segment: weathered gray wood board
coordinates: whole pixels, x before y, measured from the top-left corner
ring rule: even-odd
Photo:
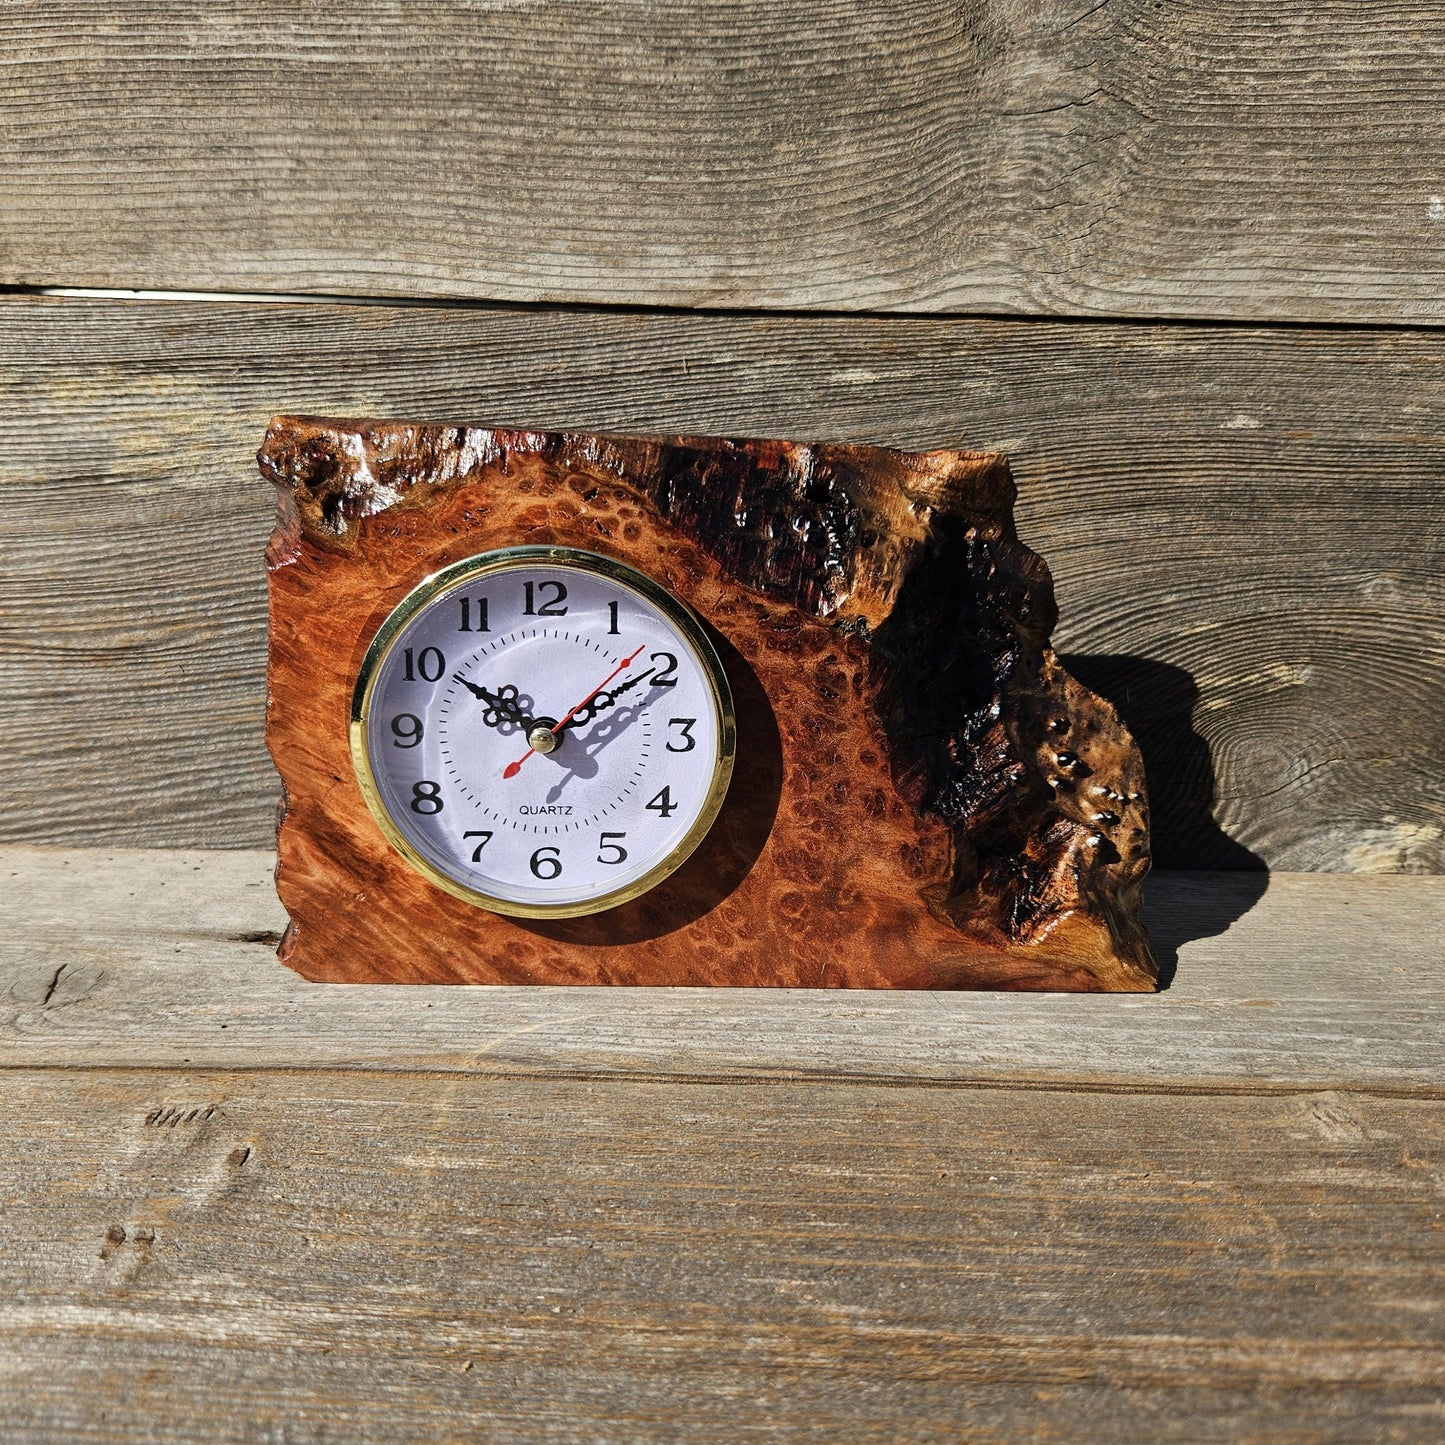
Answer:
[[[1164,867],[1241,866],[1254,854],[1279,869],[1440,871],[1445,830],[1445,729],[1439,703],[1445,684],[1445,340],[1432,333],[1350,333],[927,320],[731,318],[344,306],[231,306],[13,299],[0,306],[0,554],[0,680],[13,726],[0,759],[0,836],[15,841],[260,847],[269,840],[276,783],[262,744],[265,595],[260,557],[274,505],[250,459],[273,410],[388,415],[611,430],[677,430],[1003,448],[1015,458],[1023,534],[1053,565],[1064,617],[1056,640],[1079,676],[1114,699],[1142,742],[1155,803],[1156,856]]]
[[[1439,1223],[1445,1120],[1438,1103],[1323,1093],[1261,1098],[793,1084],[745,1085],[194,1070],[5,1073],[0,1087],[9,1121],[0,1185],[9,1201],[0,1250],[0,1417],[7,1439],[287,1440],[938,1441],[1006,1439],[1420,1441],[1437,1435],[1445,1366]]]
[[[821,1442],[1005,1440],[1435,1442],[1444,1431],[1445,877],[1445,849],[1445,267],[1444,10],[1430,0],[673,4],[33,4],[0,11],[0,287],[143,287],[463,300],[462,307],[0,299],[0,839],[98,848],[0,847],[0,1434],[7,1440]],[[278,965],[270,835],[276,783],[262,744],[268,495],[250,458],[273,411],[1002,448],[1015,459],[1023,534],[1053,565],[1072,670],[1118,703],[1145,748],[1165,865],[1339,872],[1156,873],[1146,909],[1175,981],[1150,998],[663,990],[373,989],[308,985]],[[945,319],[963,311],[1050,317],[1383,323],[1390,331]],[[478,301],[559,301],[650,309],[519,312]],[[777,316],[771,310],[936,314]]]
[[[739,990],[369,988],[307,984],[276,963],[272,952],[284,918],[271,885],[272,853],[0,849],[0,1065],[335,1068],[588,1078],[883,1080],[1215,1091],[1346,1087],[1445,1097],[1445,878],[1274,874],[1238,874],[1155,874],[1147,885],[1146,917],[1167,962],[1177,958],[1177,974],[1166,994],[1139,999],[1023,995]]]
[[[953,3],[941,0],[554,5],[441,3],[304,7],[267,0],[230,4],[9,4],[0,23],[0,281],[11,283],[613,302],[632,304],[1440,322],[1445,316],[1445,133],[1438,110],[1445,18],[1435,0],[1284,0],[1265,6],[1218,0]]]

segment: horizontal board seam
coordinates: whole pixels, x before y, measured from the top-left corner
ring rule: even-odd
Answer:
[[[1175,1097],[1308,1097],[1321,1094],[1420,1102],[1445,1100],[1445,1086],[1373,1083],[1336,1078],[1318,1082],[1296,1081],[1152,1080],[1148,1082],[1084,1078],[1066,1075],[920,1077],[881,1073],[777,1070],[683,1072],[658,1070],[478,1068],[462,1064],[236,1063],[89,1062],[84,1060],[26,1060],[13,1054],[0,1061],[0,1074],[30,1072],[193,1075],[381,1075],[405,1077],[457,1076],[499,1083],[556,1083],[722,1087],[797,1085],[827,1087],[968,1092],[1012,1092]]]
[[[898,309],[819,307],[806,308],[654,305],[596,300],[565,302],[509,300],[482,296],[471,298],[339,293],[194,291],[139,288],[94,288],[53,285],[0,283],[0,297],[82,299],[167,303],[345,306],[536,314],[672,317],[699,316],[745,320],[854,320],[928,322],[1003,321],[1013,324],[1195,329],[1208,331],[1386,334],[1433,334],[1445,328],[1445,322],[1398,322],[1279,318],[1244,319],[1201,315],[1078,314],[1000,310],[935,311]]]

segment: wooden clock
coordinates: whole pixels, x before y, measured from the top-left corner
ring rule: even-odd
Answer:
[[[268,740],[285,789],[278,831],[278,888],[291,920],[279,956],[311,980],[362,982],[1152,990],[1158,969],[1137,912],[1150,854],[1141,758],[1112,709],[1066,674],[1048,645],[1056,614],[1047,566],[1016,538],[1009,468],[998,454],[674,437],[617,437],[284,417],[272,422],[258,460],[281,500],[268,558],[271,597]]]

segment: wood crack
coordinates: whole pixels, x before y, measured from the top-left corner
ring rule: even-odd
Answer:
[[[12,1057],[0,1061],[0,1077],[30,1073],[80,1073],[102,1075],[182,1075],[191,1080],[201,1076],[460,1078],[497,1083],[709,1088],[774,1088],[781,1085],[802,1087],[972,1093],[1017,1093],[1150,1098],[1316,1098],[1324,1094],[1349,1098],[1428,1102],[1445,1100],[1445,1085],[1366,1083],[1334,1078],[1327,1082],[1199,1080],[1113,1080],[1060,1073],[1047,1075],[920,1077],[877,1072],[809,1070],[687,1071],[572,1068],[484,1068],[460,1059],[455,1066],[307,1062],[225,1063],[87,1063],[82,1060],[28,1061]]]
[[[1364,336],[1378,333],[1429,336],[1445,331],[1445,318],[1413,317],[1407,321],[1264,316],[1243,319],[1200,311],[1157,317],[1111,311],[1105,303],[1085,314],[1019,311],[1008,307],[942,307],[921,313],[915,308],[764,305],[742,306],[702,301],[692,305],[630,301],[614,302],[601,297],[575,301],[514,301],[499,295],[456,296],[396,293],[364,293],[154,289],[122,287],[80,287],[57,284],[0,284],[0,297],[154,303],[158,308],[187,302],[201,307],[251,305],[283,307],[386,308],[401,312],[435,310],[529,316],[606,316],[646,318],[886,322],[902,330],[921,322],[1007,322],[1010,326],[1070,327],[1086,333],[1106,326],[1137,328],[1150,334],[1197,330],[1239,336],[1276,332],[1336,332]],[[1086,160],[1068,173],[1077,175],[1092,167]]]
[[[49,1006],[60,984],[62,978],[70,965],[66,962],[62,962],[56,968],[44,992],[41,1002],[41,1008]]]

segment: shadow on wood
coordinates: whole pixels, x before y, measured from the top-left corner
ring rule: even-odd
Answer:
[[[753,866],[771,834],[783,788],[783,752],[777,719],[764,687],[745,658],[718,630],[708,625],[707,632],[724,665],[732,692],[738,731],[737,761],[724,808],[703,842],[681,868],[643,896],[604,913],[562,920],[517,920],[518,926],[550,939],[576,945],[608,946],[660,938],[701,918],[734,892]]]
[[[1177,967],[1178,947],[1195,939],[1223,933],[1261,898],[1269,885],[1266,865],[1260,857],[1224,832],[1213,818],[1217,779],[1207,743],[1193,728],[1193,714],[1201,689],[1186,669],[1147,658],[1117,654],[1082,655],[1061,657],[1066,669],[1088,688],[1111,702],[1141,750],[1149,795],[1153,865],[1158,869],[1224,871],[1240,873],[1236,886],[1209,891],[1207,906],[1164,918],[1150,911],[1147,922],[1161,963],[1160,988],[1167,987]]]

